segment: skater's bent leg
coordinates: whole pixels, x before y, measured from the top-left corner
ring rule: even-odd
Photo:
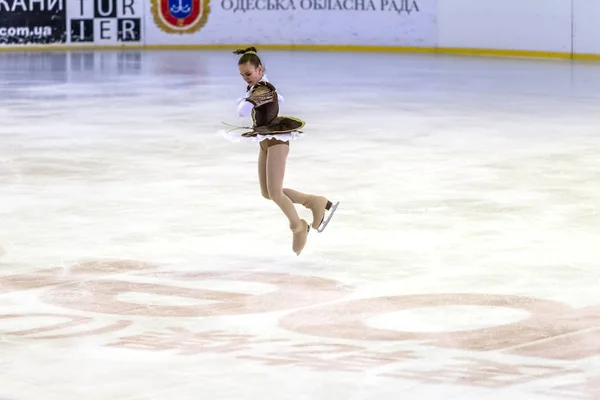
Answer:
[[[289,220],[290,228],[297,227],[300,223],[300,219],[296,210],[292,202],[283,192],[283,182],[285,173],[287,158],[289,151],[289,146],[285,144],[276,144],[269,147],[267,153],[267,161],[266,165],[267,175],[267,187],[269,196],[280,208]]]
[[[312,227],[317,230],[325,217],[325,211],[330,209],[332,203],[326,198],[322,196],[317,196],[296,191],[297,190],[286,188],[282,190],[286,196],[289,197],[292,202],[297,204],[301,204],[312,211],[313,217]]]
[[[268,190],[267,185],[267,149],[264,145],[262,141],[260,147],[258,161],[258,167],[259,183],[262,196],[267,199],[270,199]]]
[[[293,203],[298,204],[303,204],[307,201],[309,197],[307,194],[291,189],[287,188],[283,188],[283,192]]]

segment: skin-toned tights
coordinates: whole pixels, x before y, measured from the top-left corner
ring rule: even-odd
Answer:
[[[293,203],[302,204],[307,198],[306,194],[287,188],[283,188],[283,183],[285,172],[287,157],[289,153],[289,143],[273,139],[268,140],[263,140],[260,144],[260,148],[258,164],[259,179],[262,196],[275,202],[287,217],[291,228],[297,227],[300,223],[300,218]]]

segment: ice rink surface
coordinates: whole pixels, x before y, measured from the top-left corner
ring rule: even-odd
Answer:
[[[0,396],[2,400],[282,399],[323,400],[440,399],[513,400],[600,399],[600,65],[554,61],[461,58],[429,55],[261,52],[269,78],[285,98],[281,113],[306,120],[305,136],[292,143],[284,186],[342,201],[334,218],[324,233],[311,232],[303,254],[295,256],[286,218],[275,204],[261,197],[257,179],[257,145],[224,140],[221,121],[238,124],[235,101],[246,89],[237,71],[237,57],[228,52],[130,52],[0,53]],[[310,221],[310,212],[299,206],[299,213]]]

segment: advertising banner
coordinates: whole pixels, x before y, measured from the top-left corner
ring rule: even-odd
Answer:
[[[38,0],[34,1],[16,0],[0,0],[0,45],[29,45],[60,44],[66,42],[66,0]]]
[[[69,22],[69,42],[75,45],[96,45],[100,46],[135,45],[139,46],[143,44],[142,25],[145,1],[141,0],[69,0],[68,14]]]
[[[0,45],[36,45],[59,44],[90,47],[99,46],[150,46],[268,44],[272,45],[397,46],[434,47],[437,40],[437,0],[0,0]]]
[[[147,45],[232,44],[305,44],[326,45],[435,46],[437,39],[437,0],[148,0],[148,10],[146,14],[146,41]]]

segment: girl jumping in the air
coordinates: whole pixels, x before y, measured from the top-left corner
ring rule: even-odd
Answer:
[[[253,124],[251,131],[238,135],[227,134],[230,139],[234,136],[244,141],[259,142],[258,171],[261,192],[264,198],[274,201],[288,219],[290,228],[293,234],[293,251],[299,255],[305,246],[310,227],[304,219],[300,219],[293,203],[300,204],[312,211],[313,218],[312,227],[321,233],[329,222],[340,202],[334,204],[325,197],[307,194],[283,187],[287,157],[289,152],[289,142],[301,135],[300,129],[305,125],[304,121],[291,117],[279,117],[279,104],[283,102],[283,97],[279,95],[274,86],[268,81],[261,61],[257,54],[256,48],[250,47],[244,50],[235,50],[234,54],[242,55],[238,62],[239,72],[248,85],[246,95],[238,101],[237,109],[239,117],[252,116]],[[326,221],[324,216],[328,210],[329,215]]]

